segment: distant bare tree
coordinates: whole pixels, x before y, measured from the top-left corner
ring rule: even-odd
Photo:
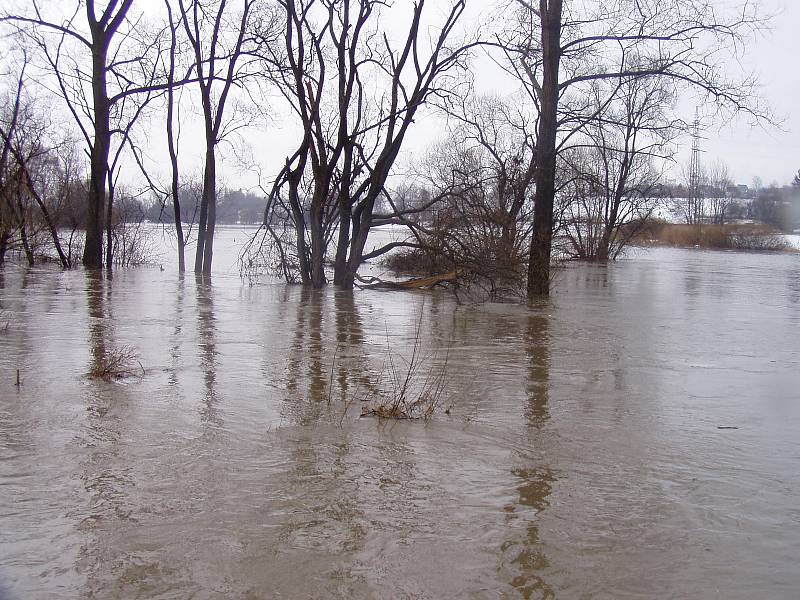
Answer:
[[[707,190],[708,175],[705,167],[699,160],[694,165],[691,160],[680,167],[682,178],[679,186],[674,190],[670,208],[673,217],[688,225],[701,225],[706,216],[705,197]]]
[[[621,82],[616,97],[601,110],[596,111],[594,118],[586,124],[578,142],[562,153],[566,182],[564,191],[570,199],[562,219],[562,228],[569,239],[574,255],[584,260],[603,261],[617,258],[627,244],[646,224],[657,204],[654,193],[663,173],[654,164],[670,158],[673,149],[670,143],[684,126],[683,122],[672,119],[665,112],[674,100],[672,85],[656,78],[642,77]],[[598,86],[594,91],[595,103],[604,103],[604,96]]]
[[[719,159],[712,164],[708,170],[707,183],[709,190],[709,199],[707,204],[712,222],[720,225],[724,225],[730,208],[734,201],[729,192],[732,182],[729,172],[728,166]]]

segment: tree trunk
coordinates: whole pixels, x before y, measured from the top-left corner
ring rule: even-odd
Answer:
[[[305,218],[300,200],[299,189],[301,174],[299,170],[290,174],[288,181],[289,188],[288,192],[295,230],[298,266],[301,278],[301,282],[305,285],[311,284],[311,279],[310,275],[311,271],[308,259],[308,253],[305,235],[306,231]]]
[[[344,274],[341,286],[344,289],[353,289],[356,274],[363,260],[363,254],[369,234],[376,195],[371,193],[371,197],[367,199],[365,204],[359,212],[357,225],[354,227],[347,266],[347,270]]]
[[[178,267],[179,273],[185,273],[185,239],[182,227],[182,222],[181,209],[179,197],[179,179],[177,159],[172,143],[170,143],[170,157],[172,164],[172,180],[171,184],[174,218],[177,241]],[[171,126],[168,126],[170,138],[172,135]]]
[[[28,188],[35,201],[39,207],[46,225],[51,236],[55,248],[59,257],[62,267],[67,270],[70,266],[70,261],[65,254],[59,238],[57,229],[53,221],[45,203],[34,187],[34,185],[26,164],[24,171]],[[0,258],[0,265],[2,262],[2,258]]]
[[[334,267],[334,285],[344,287],[348,268],[347,254],[350,241],[350,231],[351,217],[350,206],[340,203],[340,224],[336,250],[336,255]]]
[[[169,69],[167,95],[166,131],[171,168],[171,188],[173,211],[177,241],[178,267],[179,273],[185,273],[185,238],[182,227],[182,219],[179,195],[179,171],[177,151],[174,132],[174,86],[175,56],[177,43],[175,26],[169,2],[165,2],[169,17],[171,40],[169,55]]]
[[[533,228],[529,260],[527,295],[529,299],[548,295],[550,290],[550,265],[551,255],[555,190],[557,115],[559,88],[559,72],[562,0],[540,0],[543,64],[543,76],[541,94],[541,105],[537,149],[536,185]]]
[[[216,215],[216,168],[215,145],[212,143],[208,145],[206,152],[207,157],[204,187],[204,196],[207,200],[207,217],[205,231],[205,241],[203,253],[203,261],[202,272],[207,275],[211,274],[213,254],[213,245],[215,229]]]
[[[86,235],[83,258],[83,265],[89,268],[100,268],[103,263],[103,240],[102,217],[104,211],[108,160],[110,148],[109,103],[106,80],[106,45],[100,41],[95,40],[92,55],[92,79],[94,110],[94,142],[91,149],[90,179],[86,226]]]
[[[610,259],[611,241],[614,231],[617,226],[618,212],[618,208],[622,198],[616,197],[613,200],[614,204],[604,224],[603,231],[596,252],[596,260],[602,262],[606,262]]]
[[[8,243],[10,238],[10,234],[4,230],[0,235],[0,267],[4,264],[7,251],[8,247]]]
[[[326,282],[324,272],[325,245],[321,212],[321,206],[317,209],[312,209],[311,230],[311,262],[310,266],[311,270],[311,283],[313,288],[323,288]]]
[[[108,190],[105,215],[106,249],[105,247],[106,254],[105,263],[107,269],[112,269],[114,248],[113,239],[113,213],[114,187],[112,181],[112,174],[107,172],[108,180]]]
[[[19,217],[18,217],[20,236],[24,252],[29,266],[34,266],[35,261],[33,252],[31,248],[27,232],[25,216],[25,211],[21,200],[18,196],[18,205]]]
[[[208,193],[207,184],[210,165],[208,150],[206,153],[206,164],[204,170],[204,179],[197,233],[197,245],[195,255],[195,261],[194,272],[198,274],[203,272],[204,253],[206,240],[206,230],[208,218]]]

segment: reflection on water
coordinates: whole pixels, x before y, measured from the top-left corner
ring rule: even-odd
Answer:
[[[326,373],[331,366],[327,363],[331,359],[323,343],[323,304],[327,301],[323,291],[303,287],[300,291],[300,300],[296,308],[297,312],[292,335],[292,342],[287,365],[288,376],[287,390],[291,395],[287,400],[287,416],[294,417],[292,421],[301,424],[310,424],[319,418],[327,399],[328,381]]]
[[[86,273],[86,294],[88,311],[89,337],[89,345],[91,349],[91,364],[88,372],[102,372],[107,356],[107,348],[106,343],[108,334],[107,329],[110,321],[107,317],[105,310],[106,304],[106,288],[104,276],[104,272],[98,270]]]
[[[214,289],[209,275],[195,274],[196,303],[197,319],[197,335],[200,367],[203,373],[205,392],[202,402],[200,412],[203,424],[222,426],[222,420],[217,407],[218,401],[215,388],[216,378],[215,314],[214,309]]]
[[[124,439],[126,424],[130,422],[132,405],[126,386],[115,386],[106,380],[91,380],[85,398],[86,421],[82,436],[74,441],[83,450],[80,465],[80,478],[85,490],[83,505],[76,515],[76,529],[86,535],[80,546],[75,564],[76,571],[85,577],[88,589],[100,587],[107,569],[107,561],[119,552],[113,532],[129,521],[136,522],[129,496],[131,488],[135,486],[132,465],[128,464]],[[89,351],[91,358],[89,372],[102,371],[111,353],[116,350],[115,333],[113,281],[110,273],[98,270],[86,273],[85,284]]]
[[[789,274],[787,281],[787,286],[789,290],[789,295],[790,301],[794,304],[800,303],[800,268],[794,268]]]
[[[182,277],[147,269],[106,274],[8,268],[0,272],[0,309],[10,315],[8,331],[0,332],[0,598],[240,598],[287,597],[556,598],[795,597],[800,583],[800,517],[795,504],[800,482],[800,407],[796,401],[800,368],[797,257],[664,250],[609,266],[579,265],[564,270],[552,302],[529,307],[506,304],[458,305],[448,293],[315,291],[273,283],[250,287],[231,277]],[[358,419],[361,399],[378,392],[388,347],[396,361],[408,360],[417,338],[432,366],[443,359],[433,351],[450,347],[446,396],[454,408],[426,423]],[[119,381],[90,380],[86,374],[114,349],[128,345],[138,349],[145,375]],[[19,367],[25,384],[17,391],[12,383]]]
[[[519,591],[524,598],[555,598],[555,593],[543,578],[542,573],[551,566],[544,552],[544,546],[541,541],[538,522],[539,514],[549,506],[548,499],[556,478],[549,469],[523,469],[512,469],[512,474],[519,478],[520,484],[517,490],[519,495],[518,502],[520,509],[529,509],[530,514],[514,515],[527,521],[525,528],[525,536],[520,545],[514,548],[516,555],[512,561],[518,572],[510,584]],[[505,547],[506,553],[511,549]]]
[[[522,454],[518,460],[528,466],[511,468],[511,473],[514,478],[517,497],[514,503],[506,506],[510,531],[519,531],[520,535],[504,542],[502,548],[511,570],[511,584],[523,598],[555,598],[554,589],[545,581],[545,574],[551,565],[545,553],[545,546],[542,542],[540,529],[543,513],[548,506],[553,485],[557,479],[552,469],[548,465],[536,466]],[[549,349],[548,310],[552,308],[547,302],[532,307],[526,319],[522,339],[528,366],[526,386],[527,397],[525,419],[533,435],[542,430],[550,419],[549,406],[550,353]]]
[[[527,318],[524,340],[526,353],[528,361],[528,409],[526,413],[526,418],[530,425],[536,428],[542,428],[549,418],[549,409],[548,405],[549,393],[549,370],[548,331],[547,314],[532,313]]]
[[[170,385],[177,386],[178,382],[178,368],[182,360],[182,350],[181,345],[182,333],[184,325],[184,311],[186,276],[184,272],[179,272],[174,301],[175,305],[174,314],[174,321],[173,325],[170,349],[171,364],[168,368]]]

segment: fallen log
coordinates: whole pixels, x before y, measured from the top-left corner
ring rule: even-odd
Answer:
[[[454,281],[461,275],[458,269],[450,272],[422,278],[416,278],[400,282],[384,281],[373,277],[368,279],[359,277],[357,278],[367,285],[360,286],[366,289],[400,289],[409,290],[427,288],[443,282]]]

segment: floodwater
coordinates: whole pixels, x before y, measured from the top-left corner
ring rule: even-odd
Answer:
[[[800,578],[800,256],[666,250],[645,251],[607,267],[574,264],[560,274],[552,301],[531,307],[509,304],[458,304],[449,292],[311,291],[270,281],[248,286],[229,271],[240,230],[227,230],[218,244],[220,274],[207,281],[178,277],[170,266],[119,271],[113,277],[7,265],[0,279],[0,342],[0,599],[103,598],[798,598]],[[429,422],[358,418],[363,404],[386,386],[387,354],[400,369],[419,338],[420,373],[446,371],[440,407]],[[142,366],[137,375],[119,381],[91,380],[86,374],[110,351],[134,346]]]

